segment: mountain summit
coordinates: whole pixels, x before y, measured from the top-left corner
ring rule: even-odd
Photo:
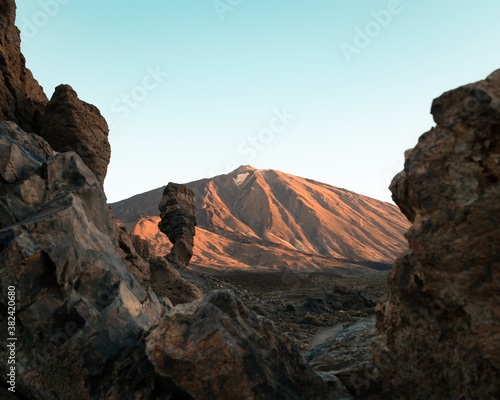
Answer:
[[[396,206],[322,183],[272,170],[260,170],[247,165],[226,174],[186,184],[195,192],[197,209],[196,214],[198,222],[192,266],[216,269],[261,269],[321,270],[333,268],[363,269],[362,265],[381,264],[391,264],[399,253],[408,246],[403,236],[409,225]],[[159,254],[167,254],[171,245],[156,227],[159,220],[158,203],[161,198],[163,187],[113,204],[112,208],[118,221],[138,235],[151,241]]]

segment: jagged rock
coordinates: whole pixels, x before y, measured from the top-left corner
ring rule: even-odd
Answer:
[[[174,305],[186,303],[203,298],[203,293],[194,285],[190,282],[182,278],[179,273],[164,257],[152,257],[149,262],[151,274],[151,285],[158,297],[167,297],[172,303]]]
[[[133,246],[140,257],[147,261],[147,260],[155,255],[154,251],[149,241],[141,238],[140,236],[134,234],[130,234]]]
[[[26,68],[24,58],[20,50],[20,33],[15,25],[16,7],[14,0],[0,0],[0,120],[6,120],[16,122],[24,131],[38,133],[43,110],[48,100],[44,93],[42,88],[33,77],[30,70]]]
[[[163,316],[159,327],[146,338],[148,356],[155,368],[161,375],[170,379],[198,400],[207,400],[222,398],[234,400],[257,400],[330,399],[339,398],[327,394],[324,382],[303,360],[298,350],[288,338],[282,336],[270,321],[257,315],[248,309],[228,290],[211,292],[203,299],[191,303],[179,305]]]
[[[173,183],[169,183],[165,188],[159,206],[161,220],[158,225],[160,230],[169,238],[173,245],[171,252],[165,257],[178,266],[183,267],[187,266],[193,254],[193,249],[196,221],[196,203],[193,191],[188,186]]]
[[[500,69],[482,81],[446,93],[433,102],[432,111],[437,126],[422,136],[414,149],[406,153],[405,170],[395,177],[391,185],[394,200],[413,224],[407,234],[410,250],[398,259],[388,278],[389,292],[388,300],[377,309],[377,324],[381,335],[372,348],[374,359],[389,389],[397,399],[487,399],[500,398],[500,127]]]
[[[108,137],[109,130],[106,122],[98,109],[94,106],[84,102],[79,99],[76,92],[68,85],[61,85],[56,88],[50,101],[45,108],[41,128],[40,135],[48,141],[54,150],[60,152],[75,151],[95,174],[102,185],[106,175],[111,153]]]
[[[16,329],[17,345],[16,364],[17,376],[16,394],[25,399],[49,400],[62,399],[131,399],[141,395],[148,398],[166,398],[169,393],[181,393],[169,381],[153,374],[153,369],[145,354],[142,336],[151,325],[158,323],[161,307],[152,291],[145,291],[121,261],[115,227],[100,183],[75,152],[55,155],[51,160],[42,160],[47,147],[36,148],[36,143],[45,143],[19,131],[4,133],[13,124],[3,124],[0,133],[0,155],[7,151],[14,156],[0,166],[0,175],[4,177],[6,168],[17,172],[10,175],[9,182],[0,181],[0,276],[2,288],[0,322],[1,326],[6,326],[7,298],[5,288],[15,285],[17,296]],[[0,341],[0,358],[6,359],[6,341]],[[0,374],[6,376],[7,363],[0,363]],[[164,397],[155,394],[162,388],[166,388]],[[29,152],[24,149],[29,143],[32,147]],[[186,395],[174,398],[192,399]]]
[[[381,389],[381,382],[380,375],[374,364],[370,351],[370,345],[377,333],[375,325],[375,318],[363,318],[354,325],[334,334],[323,343],[316,346],[307,352],[305,358],[313,368],[319,371],[328,372],[336,376],[349,391],[358,398],[380,393]]]
[[[30,174],[34,168],[38,168],[39,164],[53,158],[56,154],[50,147],[46,141],[34,134],[27,134],[23,131],[13,122],[0,121],[0,140],[3,144],[0,154],[0,182],[5,183],[14,183],[20,179]],[[27,153],[34,162],[25,162],[27,159],[22,155]]]
[[[151,277],[149,265],[138,253],[134,245],[133,235],[124,227],[118,227],[118,237],[121,257],[127,268],[135,277],[140,283],[148,285]]]

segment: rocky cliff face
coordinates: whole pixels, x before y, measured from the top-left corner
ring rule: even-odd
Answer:
[[[24,131],[38,134],[45,138],[55,151],[60,152],[75,151],[96,175],[102,184],[106,175],[111,153],[108,138],[108,125],[97,108],[78,99],[76,92],[68,85],[62,85],[57,88],[49,103],[42,88],[33,77],[30,71],[25,65],[25,60],[20,50],[20,33],[15,24],[15,18],[16,6],[14,0],[0,0],[0,120],[16,122]]]
[[[153,292],[145,290],[125,267],[121,260],[115,226],[99,181],[75,152],[57,154],[50,159],[46,158],[48,144],[14,128],[12,123],[0,122],[1,177],[0,182],[0,243],[2,308],[1,325],[6,326],[6,287],[15,286],[17,296],[17,351],[16,368],[18,372],[16,391],[23,398],[34,399],[79,398],[83,399],[98,398],[103,391],[111,398],[133,398],[142,368],[148,368],[149,363],[141,350],[141,338],[150,326],[158,320],[162,310]],[[124,380],[117,371],[124,368],[132,374]],[[130,359],[133,353],[140,358],[138,365]],[[7,363],[1,363],[2,375],[6,375]],[[0,348],[0,353],[5,357],[5,341]],[[152,391],[151,386],[143,392]]]
[[[38,133],[42,115],[47,99],[42,89],[25,65],[25,60],[20,51],[20,34],[15,24],[16,5],[14,0],[0,0],[0,120],[7,120],[15,122],[25,131]]]
[[[500,398],[500,117],[500,69],[482,81],[447,92],[433,102],[432,111],[437,126],[422,136],[415,148],[406,154],[405,170],[393,179],[391,187],[394,199],[413,225],[406,235],[411,249],[399,258],[389,276],[389,299],[377,310],[377,323],[381,336],[373,348],[374,359],[390,391],[406,399],[487,399]]]
[[[75,151],[95,174],[103,185],[111,155],[111,150],[108,138],[109,129],[105,120],[95,106],[84,102],[79,99],[76,92],[68,85],[60,85],[56,89],[50,101],[45,108],[41,126],[40,135],[46,139],[57,152]]]
[[[163,196],[159,204],[160,216],[161,220],[158,225],[159,229],[167,236],[173,245],[172,249],[166,258],[178,266],[182,268],[186,267],[192,258],[196,223],[196,200],[193,192],[188,186],[173,183],[169,183],[165,188],[163,192]]]

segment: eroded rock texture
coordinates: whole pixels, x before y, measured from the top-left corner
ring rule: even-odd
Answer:
[[[118,231],[118,236],[121,258],[128,269],[136,278],[140,283],[147,286],[149,283],[151,277],[149,265],[148,263],[137,251],[134,244],[136,241],[133,236],[125,227],[117,227]]]
[[[196,221],[196,203],[193,191],[188,186],[173,183],[169,183],[165,188],[159,206],[161,220],[158,225],[160,230],[167,236],[173,245],[171,252],[165,257],[170,261],[180,267],[186,267],[189,263],[193,254],[193,249]]]
[[[75,152],[59,154],[47,160],[48,145],[42,140],[13,128],[13,124],[2,122],[0,128],[0,279],[1,325],[6,326],[6,287],[15,286],[17,294],[17,379],[16,392],[22,399],[61,399],[134,398],[136,392],[147,397],[161,386],[171,384],[163,380],[148,379],[148,372],[153,370],[145,355],[142,337],[147,329],[158,321],[162,309],[154,293],[143,288],[121,261],[115,227],[101,185],[95,176]],[[0,356],[5,359],[6,341],[0,343]],[[1,374],[6,375],[7,363],[0,363]]]
[[[404,171],[395,177],[391,185],[394,200],[413,224],[407,234],[410,250],[398,259],[389,277],[389,298],[377,310],[377,322],[381,337],[373,347],[374,359],[390,390],[399,399],[500,399],[500,69],[484,80],[446,93],[434,101],[432,111],[437,126],[423,135],[414,149],[407,153]]]
[[[372,317],[362,319],[355,324],[347,328],[335,333],[323,343],[316,346],[307,352],[305,358],[314,369],[324,372],[328,372],[336,376],[348,390],[358,398],[361,397],[374,396],[378,397],[382,390],[379,373],[373,362],[372,356],[370,352],[370,346],[376,334],[375,319]]]
[[[215,291],[207,295],[204,299],[190,303],[177,306],[162,318],[159,328],[150,334],[146,339],[148,356],[160,375],[170,378],[196,399],[207,400],[222,398],[234,400],[263,399],[275,400],[314,399],[334,399],[327,395],[323,381],[303,360],[298,350],[288,338],[282,336],[270,321],[249,310],[229,291]]]
[[[178,271],[163,257],[152,257],[149,262],[151,274],[151,285],[158,297],[167,297],[172,303],[174,305],[185,303],[201,299],[203,297],[203,293],[192,283],[182,278]]]
[[[108,138],[109,130],[106,121],[96,107],[80,100],[74,90],[68,85],[60,85],[56,89],[50,101],[44,111],[40,135],[50,143],[53,149],[59,152],[75,151],[95,174],[103,185],[111,155],[111,150]]]
[[[16,6],[14,0],[0,0],[0,120],[6,120],[16,122],[24,131],[38,133],[43,110],[48,100],[38,82],[34,79],[30,70],[26,68],[24,58],[20,50],[20,34],[15,24]]]

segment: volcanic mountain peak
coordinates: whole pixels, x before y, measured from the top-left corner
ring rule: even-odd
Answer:
[[[389,264],[407,245],[403,235],[409,224],[395,206],[322,183],[269,169],[259,169],[246,165],[238,168],[228,174],[188,183],[196,197],[196,215],[198,222],[193,259],[190,265],[222,269],[232,268],[259,269],[301,269],[312,270],[336,267],[343,263],[375,262]],[[116,218],[135,233],[153,242],[158,252],[164,255],[169,250],[155,227],[159,219],[157,208],[162,192],[161,188],[131,198],[112,205]]]
[[[249,173],[255,171],[257,171],[257,169],[250,165],[242,165],[236,169],[228,174],[229,176],[237,175],[245,173]]]

